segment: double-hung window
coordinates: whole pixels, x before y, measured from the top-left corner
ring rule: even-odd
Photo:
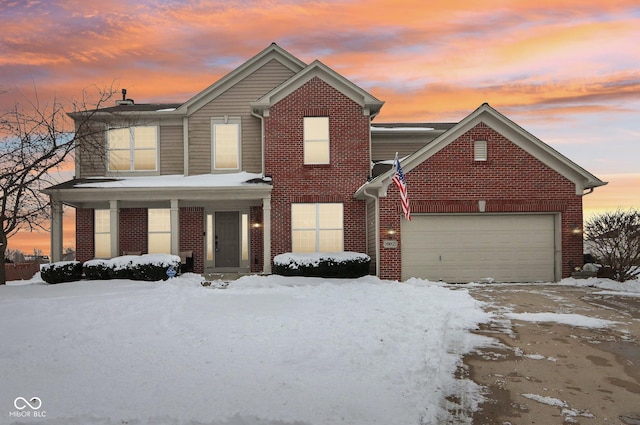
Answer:
[[[292,237],[292,252],[343,252],[343,203],[299,203],[291,205]]]
[[[156,126],[135,126],[126,128],[116,128],[108,130],[108,171],[157,171],[157,163],[158,129]]]
[[[330,164],[329,120],[329,117],[304,117],[304,164],[310,165],[319,164]]]
[[[111,258],[111,247],[110,224],[110,209],[94,209],[94,258]]]
[[[225,118],[212,118],[211,124],[212,140],[212,171],[229,170],[240,170],[241,146],[240,140],[241,130],[241,118],[223,117]]]
[[[148,253],[171,253],[171,232],[170,209],[148,209]]]

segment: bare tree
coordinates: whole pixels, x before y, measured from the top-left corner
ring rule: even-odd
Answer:
[[[114,90],[110,88],[96,88],[93,100],[89,100],[89,92],[84,91],[81,102],[66,102],[73,111],[83,111],[75,117],[75,126],[67,114],[65,103],[57,99],[41,104],[36,94],[34,100],[25,99],[26,107],[16,102],[13,108],[0,114],[0,265],[4,263],[7,246],[9,238],[19,231],[47,230],[50,216],[48,198],[41,193],[41,189],[55,183],[53,175],[60,170],[72,157],[76,143],[81,137],[86,147],[90,135],[99,132],[104,134],[104,127],[96,127],[94,117],[96,111],[112,97]],[[0,267],[0,285],[6,282],[4,267]]]
[[[631,209],[627,211],[619,210],[612,212],[607,212],[594,217],[585,224],[584,234],[591,253],[602,266],[609,269],[614,279],[623,282],[634,278],[640,275],[640,211]]]

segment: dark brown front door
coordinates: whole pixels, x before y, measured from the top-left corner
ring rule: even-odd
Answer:
[[[240,241],[239,216],[238,212],[215,212],[215,268],[235,268],[239,267]]]

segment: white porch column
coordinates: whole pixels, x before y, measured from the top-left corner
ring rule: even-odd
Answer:
[[[270,197],[268,198],[263,198],[263,254],[264,258],[263,273],[268,274],[272,273],[271,264],[271,201]]]
[[[110,210],[110,239],[111,257],[117,257],[121,255],[119,251],[119,209],[117,200],[109,200]]]
[[[179,206],[179,201],[176,199],[172,199],[171,202],[170,216],[171,234],[171,254],[175,255],[179,255]]]
[[[62,260],[63,246],[63,209],[62,202],[55,198],[52,194],[50,197],[51,215],[51,230],[50,234],[51,240],[51,262],[57,262]]]

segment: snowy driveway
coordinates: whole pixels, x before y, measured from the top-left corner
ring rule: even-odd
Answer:
[[[487,339],[469,332],[490,317],[467,292],[418,281],[401,285],[372,277],[336,281],[272,276],[242,278],[225,289],[203,288],[195,275],[165,283],[118,281],[90,281],[51,285],[0,286],[0,423],[84,424],[176,424],[263,425],[380,424],[411,425],[443,423],[454,410],[464,410],[478,401],[478,387],[471,381],[453,378],[463,355]]]
[[[488,400],[474,416],[474,423],[487,425],[522,424],[593,424],[640,425],[640,282],[619,283],[592,279],[590,283],[602,288],[556,285],[494,285],[470,288],[470,292],[474,297],[487,303],[484,307],[495,315],[490,325],[483,325],[480,333],[495,338],[500,343],[465,357],[465,363],[470,367],[470,377],[488,389]],[[568,279],[562,282],[576,285],[587,283]]]

